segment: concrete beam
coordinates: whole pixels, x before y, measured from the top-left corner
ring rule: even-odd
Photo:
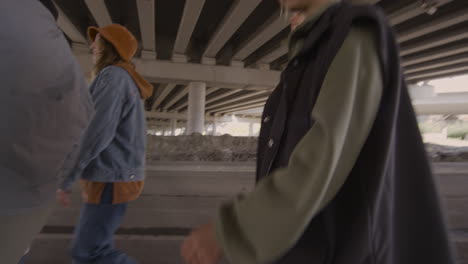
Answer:
[[[105,3],[105,0],[85,0],[85,2],[87,6],[97,23],[99,27],[103,27],[112,24],[112,20],[109,13]]]
[[[410,19],[419,15],[425,12],[420,8],[421,4],[419,2],[415,2],[391,14],[387,17],[390,24],[394,26],[402,23]]]
[[[185,87],[167,103],[163,106],[163,109],[166,110],[170,108],[181,99],[188,94],[189,88],[187,85],[186,87]]]
[[[267,96],[253,100],[248,101],[246,102],[238,103],[222,107],[214,108],[207,112],[210,113],[223,113],[223,111],[232,109],[236,109],[241,107],[245,107],[249,106],[253,104],[261,104],[261,103],[265,104],[265,103],[268,98],[268,96]]]
[[[185,55],[187,48],[203,7],[205,3],[205,0],[188,0],[190,1],[185,1],[185,5],[177,36],[176,39],[174,49],[174,53],[178,55]]]
[[[413,81],[413,80],[425,78],[430,79],[432,76],[437,75],[450,74],[456,72],[468,70],[468,63],[460,63],[462,64],[452,65],[448,66],[430,70],[418,72],[416,73],[407,75],[407,81]]]
[[[270,71],[263,70],[224,66],[214,65],[207,65],[187,63],[177,63],[169,61],[163,61],[135,59],[133,61],[137,69],[148,81],[156,83],[170,83],[187,85],[189,83],[195,81],[206,82],[208,86],[217,86],[225,88],[242,89],[248,86],[258,87],[268,89],[274,88],[279,82],[281,73],[279,71],[269,70]],[[91,61],[91,55],[79,50],[73,50],[75,55],[82,66],[85,73],[89,73],[92,69]]]
[[[458,100],[466,100],[464,101],[468,102],[468,92],[444,92],[442,93],[437,93],[436,96],[437,99],[453,100],[457,101]]]
[[[452,72],[444,74],[433,75],[429,78],[421,78],[408,81],[410,83],[417,83],[423,81],[433,80],[437,79],[453,77],[457,76],[466,75],[468,74],[468,70],[461,70],[463,71]]]
[[[212,122],[216,122],[217,124],[222,123],[227,123],[232,122],[234,121],[234,117],[231,115],[226,115],[222,116],[217,116],[216,118],[212,116],[211,115],[209,120]],[[260,123],[261,119],[262,118],[244,117],[236,116],[235,118],[237,122],[244,123]]]
[[[166,84],[164,88],[163,89],[162,93],[160,95],[156,100],[153,106],[153,109],[157,109],[159,108],[161,104],[164,100],[172,91],[176,86],[175,84]]]
[[[222,88],[220,87],[210,87],[206,90],[206,94],[207,96],[217,91],[218,90]]]
[[[239,61],[243,61],[250,55],[267,42],[287,27],[288,27],[288,24],[284,18],[280,17],[276,13],[272,15],[269,21],[268,21],[263,25],[258,34],[254,34],[253,38],[248,41],[243,47],[234,54],[233,59]]]
[[[423,7],[420,1],[411,4],[389,15],[388,18],[390,24],[394,26],[402,23],[417,16],[427,13],[428,10]],[[435,7],[439,7],[449,3],[453,1],[454,0],[439,0],[434,2],[435,6]]]
[[[267,54],[266,54],[260,58],[259,59],[257,62],[259,64],[269,64],[276,60],[277,59],[287,54],[288,54],[289,50],[288,44],[281,44],[281,45]]]
[[[426,35],[436,31],[441,30],[460,23],[464,22],[468,20],[468,7],[457,12],[449,14],[434,20],[432,20],[428,23],[421,24],[417,26],[399,34],[397,39],[400,43]]]
[[[261,118],[264,108],[264,105],[261,106],[256,108],[251,108],[244,110],[236,111],[236,115],[245,115],[254,116],[258,118]]]
[[[187,120],[187,115],[183,113],[179,113],[159,112],[148,112],[147,110],[146,115],[147,118],[164,119],[172,119],[183,120]]]
[[[211,88],[207,88],[206,93],[207,96],[216,91],[222,88],[220,87],[209,87]],[[175,108],[176,111],[179,111],[188,106],[188,101]]]
[[[207,107],[206,109],[208,110],[219,107],[225,106],[230,104],[231,103],[239,102],[240,101],[244,101],[244,102],[250,98],[255,97],[261,95],[269,94],[271,92],[260,91],[256,91],[258,92],[254,92],[228,100],[223,101],[219,103],[208,106]]]
[[[280,69],[284,70],[284,68],[285,70],[288,64],[288,62],[286,62],[280,65]]]
[[[468,53],[457,55],[456,55],[435,60],[419,64],[413,65],[405,69],[405,74],[410,75],[408,74],[413,74],[419,72],[427,70],[435,69],[447,66],[459,64],[468,62]]]
[[[147,125],[149,129],[150,128],[157,126],[164,126],[168,127],[172,126],[173,123],[172,120],[166,121],[159,120],[157,121],[147,121]],[[180,122],[184,122],[186,121],[182,121]]]
[[[372,5],[376,4],[382,0],[349,0],[350,3],[356,5]]]
[[[468,101],[463,99],[454,101],[456,100],[434,99],[429,100],[425,100],[413,101],[413,103],[415,110],[418,115],[445,115],[454,114],[452,115],[461,114],[468,114]]]
[[[158,112],[146,112],[146,117],[148,118],[163,119],[175,119],[181,121],[186,121],[187,119],[187,113],[178,113]],[[223,123],[232,122],[233,120],[232,116],[216,116],[216,122],[221,123]],[[238,122],[259,122],[260,120],[259,118],[237,117]],[[211,122],[215,121],[215,117],[211,115],[206,115],[205,119],[207,122]]]
[[[219,113],[229,114],[230,113],[235,113],[241,111],[249,110],[257,108],[262,107],[265,105],[265,102],[261,103],[257,103],[249,105],[239,107],[230,109],[226,109],[218,112]]]
[[[459,43],[455,45],[453,45],[445,46],[439,49],[431,51],[432,52],[427,52],[421,55],[411,55],[403,58],[402,66],[407,67],[411,65],[417,64],[450,56],[463,53],[468,52],[468,47],[467,43]]]
[[[242,24],[254,10],[262,0],[237,0],[233,5],[231,9],[218,28],[209,42],[205,51],[202,57],[215,58],[217,54],[223,47],[227,42],[239,28]]]
[[[206,104],[208,104],[222,99],[228,97],[237,93],[243,90],[238,89],[235,89],[230,91],[229,91],[216,96],[207,100],[206,99]]]
[[[432,48],[442,46],[454,42],[468,38],[468,28],[465,27],[458,30],[446,33],[430,38],[421,40],[410,45],[403,46],[399,55],[404,56],[415,53]]]
[[[156,50],[155,15],[155,0],[137,0],[137,4],[139,21],[142,40],[142,44],[143,48],[142,53],[142,58],[147,59],[156,59]]]
[[[269,70],[271,69],[270,64],[262,63],[256,63],[255,66],[257,69],[264,70]]]
[[[408,86],[408,90],[411,100],[413,101],[415,100],[432,99],[436,97],[436,94],[434,90],[434,87],[430,85],[410,85]]]
[[[69,19],[65,14],[63,11],[54,1],[54,4],[59,14],[58,16],[57,23],[62,30],[74,43],[84,44],[88,43],[86,39],[77,28]]]

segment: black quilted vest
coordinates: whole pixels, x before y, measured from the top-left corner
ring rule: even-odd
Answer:
[[[283,264],[454,264],[445,223],[431,171],[400,65],[399,52],[392,29],[388,26],[382,13],[374,7],[356,6],[342,3],[329,8],[318,20],[307,36],[303,50],[291,61],[282,75],[280,84],[272,94],[265,107],[259,142],[257,178],[267,177],[275,169],[287,167],[290,156],[295,147],[314,124],[310,115],[329,67],[348,34],[352,25],[363,25],[374,29],[377,38],[384,84],[384,90],[375,123],[355,165],[339,193],[319,214],[314,217],[300,239],[290,251],[275,263]]]

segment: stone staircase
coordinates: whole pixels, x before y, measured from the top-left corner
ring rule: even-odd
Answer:
[[[224,201],[234,196],[240,192],[249,192],[254,187],[254,165],[250,163],[217,163],[171,162],[148,166],[148,178],[144,193],[139,200],[131,204],[125,222],[116,237],[118,247],[124,250],[139,260],[141,264],[177,264],[182,262],[179,256],[179,249],[181,241],[191,228],[207,222],[212,218],[218,206]],[[457,249],[460,264],[468,264],[468,163],[439,163],[434,165],[434,171],[437,177],[447,210],[451,232],[454,244]],[[57,264],[70,263],[68,252],[68,247],[73,229],[79,213],[80,200],[78,189],[73,194],[73,207],[69,209],[57,208],[49,220],[47,225],[34,243],[31,253],[26,262],[28,264]]]

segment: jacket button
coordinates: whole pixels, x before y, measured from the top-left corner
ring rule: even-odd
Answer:
[[[272,139],[270,139],[268,143],[268,145],[271,149],[272,148],[274,144],[274,140]]]
[[[130,179],[134,179],[135,177],[135,175],[131,175],[130,178]]]
[[[269,116],[268,116],[264,118],[264,123],[268,123],[270,121],[271,117]]]

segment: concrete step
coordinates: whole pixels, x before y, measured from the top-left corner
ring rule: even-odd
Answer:
[[[164,171],[193,172],[244,172],[255,173],[256,169],[256,162],[159,162],[157,163],[148,164],[146,168],[149,171]]]
[[[438,182],[438,186],[442,195],[445,197],[455,198],[466,197],[468,196],[468,173],[464,174],[459,173],[455,174],[436,174],[436,179]]]
[[[468,230],[468,197],[458,197],[454,198],[452,197],[443,199],[443,201],[446,207],[446,211],[449,225],[452,230]]]
[[[433,167],[433,172],[436,174],[468,174],[468,162],[463,163],[461,162],[443,162],[439,163],[434,163],[432,167]]]
[[[216,210],[227,198],[223,197],[204,197],[172,196],[162,196],[144,195],[136,201],[131,203],[125,220],[123,224],[123,228],[167,228],[172,227],[189,228],[197,226],[204,223],[215,216]],[[74,195],[72,200],[73,208],[65,208],[57,207],[51,216],[48,221],[48,226],[69,226],[77,222],[80,209],[80,203],[78,195]]]
[[[143,259],[144,263],[177,263],[174,236],[185,235],[191,228],[207,222],[213,218],[220,204],[241,192],[250,192],[254,187],[255,175],[252,169],[252,164],[241,163],[233,164],[179,162],[180,163],[160,163],[148,168],[146,185],[142,197],[130,205],[128,214],[119,232],[120,241],[118,243],[131,254],[137,256],[148,256],[152,258],[159,258],[154,262]],[[447,211],[450,228],[457,232],[456,239],[461,258],[468,264],[468,240],[461,230],[468,230],[468,164],[451,163],[444,164],[434,164],[434,168]],[[75,189],[73,196],[73,207],[69,209],[57,208],[50,218],[45,233],[67,234],[71,233],[79,215],[80,203],[79,190]],[[61,260],[66,259],[66,241],[55,239],[43,238],[36,241],[35,247],[43,247],[47,248],[62,247],[57,257],[62,254]],[[38,260],[50,258],[45,254],[36,253]],[[160,239],[161,235],[172,236],[167,242]],[[241,172],[235,170],[237,165],[243,168]],[[32,262],[41,263],[54,264],[54,262]],[[150,251],[153,246],[155,251]]]
[[[453,234],[453,241],[455,244],[457,253],[457,257],[459,261],[459,264],[468,264],[468,229],[467,229],[463,231],[454,231]]]
[[[193,172],[181,171],[147,171],[147,177],[143,194],[148,195],[175,196],[196,196],[219,197],[227,197],[236,195],[242,192],[249,192],[254,188],[255,182],[255,175],[251,172],[229,172],[197,171]],[[73,192],[80,192],[78,184],[74,186]]]
[[[217,208],[222,202],[231,198],[240,193],[250,192],[254,187],[255,174],[247,172],[221,172],[207,171],[185,172],[148,170],[147,182],[141,198],[130,204],[129,213],[123,227],[127,228],[146,227],[192,227],[211,219],[215,213]],[[451,227],[455,229],[468,228],[468,170],[464,173],[464,166],[458,165],[457,170],[452,169],[448,170],[437,163],[439,184],[447,210]],[[57,208],[50,219],[48,225],[53,226],[61,226],[65,224],[75,223],[79,214],[80,202],[78,187],[73,194],[73,207],[69,209]],[[176,165],[190,165],[188,162]],[[201,168],[212,166],[205,164]]]
[[[183,237],[160,237],[138,236],[116,236],[116,247],[122,250],[139,261],[140,264],[182,264],[183,262],[179,253]],[[42,235],[36,239],[26,260],[26,264],[60,264],[71,263],[69,251],[71,235]]]
[[[183,236],[152,236],[118,235],[116,238],[116,247],[122,250],[139,261],[142,264],[181,264],[183,263],[180,257],[180,246],[183,240]],[[30,254],[26,260],[26,264],[61,264],[70,263],[69,248],[71,235],[46,235],[42,234],[37,238],[32,247]],[[458,256],[459,264],[468,264],[468,235],[457,234],[454,238],[454,242],[459,252]]]
[[[129,211],[123,225],[126,228],[135,228],[140,227],[144,228],[153,227],[163,228],[170,227],[175,227],[188,228],[197,226],[213,218],[217,211],[216,209],[225,201],[229,199],[228,197],[197,197],[175,196],[143,196],[137,201],[130,203]],[[468,198],[448,198],[444,200],[446,206],[448,219],[451,229],[468,229]],[[49,219],[48,226],[69,226],[77,222],[80,209],[79,197],[75,195],[73,201],[74,207],[70,208],[63,208],[57,207]]]

